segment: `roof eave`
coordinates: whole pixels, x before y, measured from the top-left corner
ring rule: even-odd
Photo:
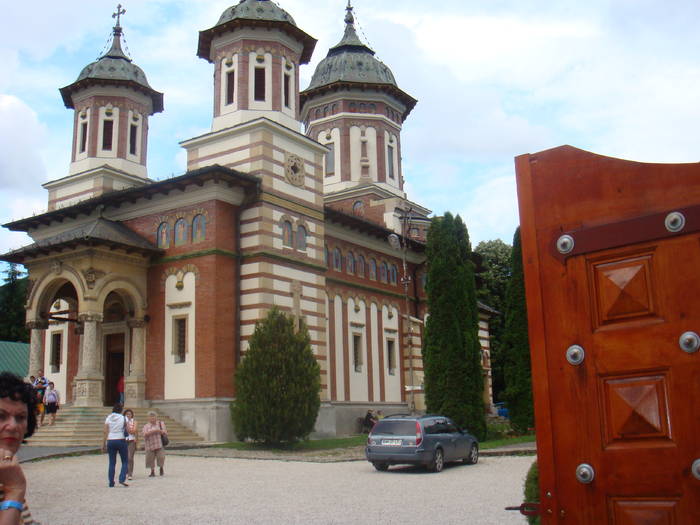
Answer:
[[[356,82],[339,80],[331,83],[313,88],[308,88],[300,93],[300,107],[303,109],[306,103],[316,96],[332,91],[337,91],[343,88],[367,90],[377,90],[386,92],[396,98],[404,104],[406,108],[401,117],[405,120],[417,103],[417,99],[412,97],[393,84],[384,83],[386,84]]]
[[[273,27],[280,29],[298,40],[303,44],[303,48],[300,60],[300,64],[306,64],[310,61],[317,42],[318,41],[294,25],[286,21],[262,20],[236,18],[199,32],[197,56],[213,64],[210,54],[211,54],[211,43],[215,36],[244,27],[264,27],[268,28]]]
[[[114,79],[92,78],[88,77],[77,81],[69,85],[59,89],[65,106],[70,109],[75,109],[72,98],[73,94],[78,91],[89,87],[93,85],[111,85],[129,87],[148,96],[152,100],[153,108],[153,113],[161,113],[164,109],[164,97],[163,93],[156,91],[149,87],[143,85],[131,80]]]
[[[3,226],[11,231],[27,232],[31,229],[43,225],[48,225],[55,221],[61,221],[66,218],[76,218],[80,215],[90,215],[100,204],[120,205],[125,202],[135,202],[139,197],[152,198],[153,195],[161,193],[166,194],[172,190],[185,188],[193,184],[201,185],[208,180],[225,178],[229,179],[229,185],[237,184],[257,192],[260,186],[260,181],[257,177],[236,171],[220,165],[213,165],[191,171],[181,176],[145,185],[112,192],[62,208],[46,212],[42,214],[4,224]]]

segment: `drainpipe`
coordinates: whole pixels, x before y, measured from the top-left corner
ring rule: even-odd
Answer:
[[[234,356],[236,369],[241,359],[241,330],[240,326],[241,314],[241,267],[242,263],[241,244],[241,219],[242,211],[239,207],[236,217],[236,228],[235,243],[236,259],[235,284],[237,288],[234,321],[234,331],[235,335],[234,342]]]

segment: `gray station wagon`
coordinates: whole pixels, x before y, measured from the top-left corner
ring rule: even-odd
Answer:
[[[423,465],[433,472],[440,472],[446,462],[459,461],[469,464],[477,463],[479,455],[479,447],[477,439],[467,432],[458,428],[450,418],[437,415],[414,416],[408,415],[392,415],[380,420],[369,433],[366,449],[366,457],[378,471],[386,471],[390,465],[402,464]]]

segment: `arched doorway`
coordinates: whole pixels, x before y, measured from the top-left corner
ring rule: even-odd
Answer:
[[[104,402],[105,406],[111,406],[119,400],[119,395],[117,386],[121,378],[129,373],[125,366],[128,361],[129,349],[129,330],[127,324],[130,312],[128,305],[123,297],[118,293],[113,291],[108,294],[104,303],[102,328],[104,355],[103,365],[104,377]]]

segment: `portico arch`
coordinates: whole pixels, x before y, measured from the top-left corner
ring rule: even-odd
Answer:
[[[101,333],[100,340],[102,349],[100,353],[102,370],[104,375],[104,403],[109,404],[117,400],[116,384],[122,374],[125,379],[124,391],[126,404],[133,406],[145,406],[145,338],[146,296],[139,286],[127,277],[115,276],[104,282],[98,291],[96,302],[101,307],[102,313]]]

